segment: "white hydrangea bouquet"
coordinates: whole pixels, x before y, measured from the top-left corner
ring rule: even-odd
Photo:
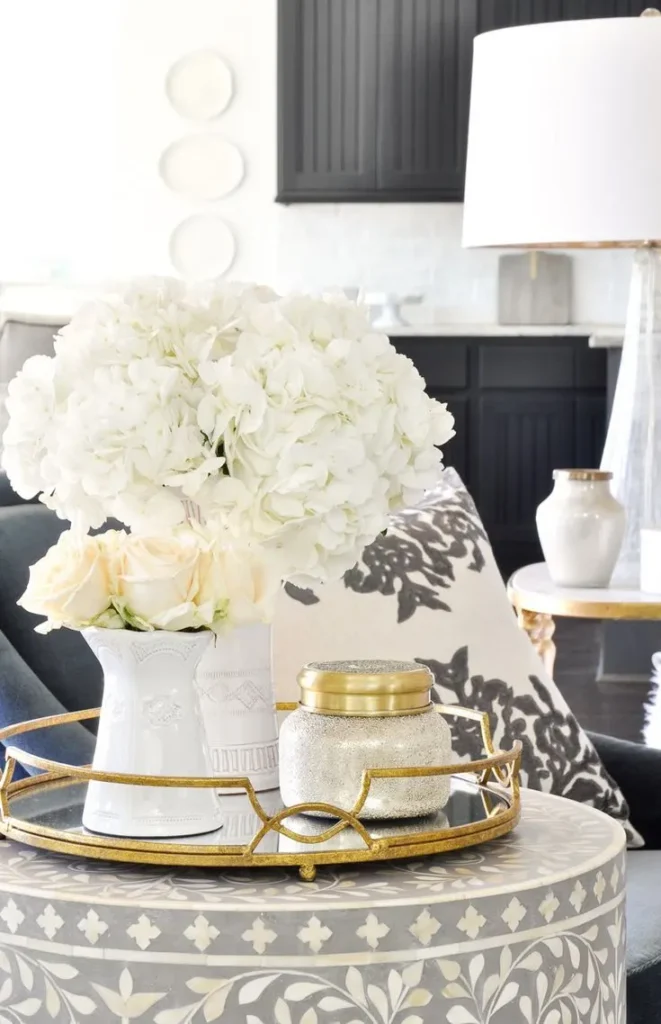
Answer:
[[[9,387],[3,465],[15,490],[26,499],[39,494],[44,503],[84,532],[113,517],[135,530],[166,531],[186,519],[193,505],[200,520],[230,537],[280,550],[287,575],[307,575],[316,579],[337,578],[355,563],[363,548],[387,527],[391,512],[414,503],[436,482],[441,465],[438,447],[453,435],[453,419],[445,406],[426,395],[424,381],[409,359],[397,353],[387,337],[372,331],[362,309],[345,299],[282,298],[264,287],[219,284],[195,290],[169,278],[140,282],[83,308],[56,338],[54,357],[32,356]]]

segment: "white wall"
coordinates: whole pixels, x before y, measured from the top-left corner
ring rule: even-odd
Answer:
[[[414,317],[437,321],[487,322],[496,320],[497,252],[460,249],[461,206],[454,204],[276,205],[276,0],[1,0],[0,31],[4,46],[0,69],[0,137],[4,146],[0,168],[0,281],[64,279],[76,283],[148,273],[172,273],[167,248],[172,228],[191,212],[212,209],[227,219],[237,238],[237,256],[230,275],[242,279],[258,279],[282,287],[314,290],[349,286],[425,295],[425,308],[410,310]],[[169,191],[158,175],[158,161],[166,145],[197,128],[179,117],[169,105],[164,88],[166,73],[176,59],[196,48],[213,48],[223,55],[234,71],[235,97],[226,112],[209,126],[239,147],[246,162],[246,178],[234,194],[218,202],[196,206]],[[629,255],[621,252],[582,252],[575,254],[574,320],[578,322],[622,322],[625,313]]]
[[[0,15],[0,279],[26,280],[75,277],[81,280],[95,279],[106,267],[106,251],[112,217],[108,201],[110,187],[115,81],[115,19],[112,0],[1,0]]]
[[[412,322],[495,322],[497,318],[497,272],[499,252],[492,250],[466,250],[461,248],[461,204],[318,204],[280,208],[277,219],[277,257],[278,285],[284,289],[360,286],[377,291],[391,291],[401,295],[422,293],[426,298],[423,307],[411,306],[405,313]],[[570,252],[573,259],[573,320],[577,323],[622,323],[625,317],[631,255],[625,251]]]
[[[237,257],[230,273],[236,278],[271,280],[273,263],[276,126],[276,0],[117,0],[122,15],[119,28],[121,69],[118,101],[119,139],[114,203],[116,212],[114,262],[122,276],[143,272],[172,273],[168,257],[169,234],[178,222],[194,211],[212,209],[226,219],[237,237]],[[194,205],[169,190],[158,176],[158,161],[165,147],[176,139],[193,131],[211,129],[238,146],[244,157],[247,175],[235,193],[213,204]],[[198,127],[181,118],[171,107],[163,89],[168,68],[185,53],[202,48],[216,49],[233,69],[235,96],[226,111],[207,126]]]
[[[176,224],[191,213],[211,209],[226,218],[238,238],[234,277],[272,280],[276,131],[276,0],[0,0],[0,122],[0,280],[93,282],[109,277],[172,272],[168,256],[169,235]],[[246,162],[246,179],[235,193],[216,203],[197,206],[169,191],[158,175],[158,163],[164,148],[179,137],[201,130],[214,130],[239,147]],[[227,111],[207,126],[197,126],[179,116],[170,106],[164,89],[167,70],[179,57],[198,48],[214,48],[226,58],[234,73],[235,95]]]

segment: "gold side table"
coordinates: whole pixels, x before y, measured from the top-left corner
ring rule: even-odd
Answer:
[[[553,675],[556,650],[553,638],[555,629],[554,616],[611,620],[661,620],[661,595],[655,595],[632,589],[604,588],[565,588],[556,586],[551,580],[545,563],[537,563],[524,567],[513,574],[508,584],[508,595],[517,613],[519,624],[527,633],[550,675]]]

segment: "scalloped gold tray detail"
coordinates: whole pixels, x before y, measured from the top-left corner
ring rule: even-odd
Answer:
[[[514,828],[520,817],[520,742],[507,752],[494,749],[487,715],[466,708],[435,705],[435,711],[449,717],[461,717],[479,721],[485,756],[477,760],[436,767],[378,768],[365,770],[358,799],[350,812],[326,803],[308,803],[284,808],[277,792],[257,794],[247,778],[206,778],[147,776],[102,772],[36,757],[8,743],[14,737],[40,729],[99,717],[99,708],[20,723],[0,731],[0,741],[6,745],[6,766],[0,782],[0,839],[4,837],[52,852],[124,863],[218,868],[297,867],[303,879],[314,880],[318,865],[367,862],[425,856],[469,847],[503,836]],[[213,788],[219,791],[225,827],[213,833],[176,842],[102,836],[85,831],[81,820],[85,788],[87,781],[176,788]],[[362,822],[359,817],[374,779],[427,777],[451,775],[451,796],[447,805],[430,818],[393,822]],[[14,782],[16,764],[40,770],[42,774]],[[304,816],[312,810],[335,820],[331,822]],[[278,704],[278,712],[294,711],[297,704]],[[222,790],[243,790],[243,794],[222,796]]]

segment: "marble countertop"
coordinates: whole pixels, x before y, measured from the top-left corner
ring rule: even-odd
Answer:
[[[622,326],[618,327],[602,328],[589,337],[589,346],[592,348],[622,348],[624,340],[625,328]]]
[[[598,324],[536,325],[503,325],[495,323],[460,323],[434,322],[400,325],[378,329],[392,337],[420,337],[439,338],[476,337],[493,338],[532,337],[536,338],[587,337],[591,347],[621,347],[625,328],[620,325]],[[76,310],[86,301],[98,293],[99,288],[94,286],[78,287],[59,285],[18,285],[7,284],[0,293],[0,327],[5,320],[15,319],[33,323],[66,323]]]
[[[483,337],[487,338],[518,337],[588,337],[590,347],[607,347],[621,345],[625,327],[618,325],[586,324],[551,325],[503,325],[491,323],[436,323],[434,324],[414,324],[397,326],[382,329],[391,337]]]
[[[4,322],[14,320],[34,324],[63,324],[69,321],[76,311],[98,292],[93,288],[52,285],[22,285],[6,284],[0,292],[0,328]]]

